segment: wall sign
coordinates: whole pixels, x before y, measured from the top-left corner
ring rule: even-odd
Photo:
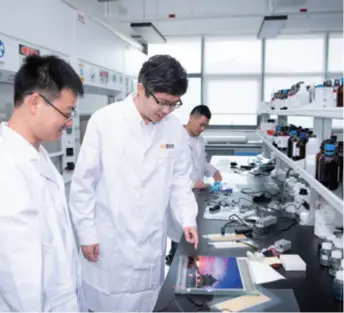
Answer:
[[[114,72],[112,75],[112,82],[115,83],[117,82],[117,76]]]
[[[0,41],[0,67],[6,66],[5,65],[5,63],[3,59],[5,55],[6,49],[4,42],[1,39]]]
[[[20,67],[26,57],[30,55],[40,55],[40,50],[21,44],[20,43],[18,47],[19,49],[19,65]]]
[[[84,73],[84,64],[80,63],[79,64],[79,76],[82,82],[83,84],[85,80]]]
[[[109,78],[109,73],[106,71],[100,70],[99,74],[100,78],[100,82],[103,83],[107,84],[106,83],[108,82]]]
[[[85,20],[85,15],[80,12],[77,13],[77,18],[78,22],[82,23],[80,24],[84,24],[86,23]]]
[[[96,76],[96,72],[94,68],[91,68],[90,71],[90,78],[91,82],[95,82]]]

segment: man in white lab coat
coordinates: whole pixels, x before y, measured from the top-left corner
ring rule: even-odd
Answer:
[[[166,248],[167,217],[169,213],[182,225],[186,239],[197,248],[198,240],[196,224],[197,204],[189,184],[191,169],[191,158],[185,131],[177,118],[170,113],[182,104],[181,97],[187,90],[188,81],[186,72],[177,60],[167,55],[156,55],[143,64],[138,77],[137,93],[129,96],[123,101],[112,104],[97,111],[89,120],[72,181],[70,200],[72,214],[82,251],[83,278],[85,294],[91,311],[152,311],[164,278],[164,259]]]
[[[203,131],[207,128],[211,119],[211,112],[207,105],[198,105],[191,111],[188,123],[184,126],[189,142],[189,148],[190,146],[193,169],[190,177],[191,181],[192,189],[199,190],[205,189],[208,187],[204,182],[204,177],[212,177],[216,183],[216,181],[222,181],[222,177],[219,171],[207,161],[205,149],[205,143],[204,139],[201,135]],[[179,244],[172,239],[170,252],[166,257],[166,264],[169,265],[171,264],[178,245]],[[173,237],[177,237],[175,234]]]
[[[54,56],[29,56],[15,76],[14,87],[14,111],[9,121],[0,125],[0,253],[0,311],[24,311],[28,312],[77,311],[81,310],[81,268],[66,198],[63,179],[51,161],[47,152],[40,144],[44,141],[56,141],[61,135],[64,129],[72,124],[72,118],[78,95],[83,95],[83,87],[79,77],[69,64]]]

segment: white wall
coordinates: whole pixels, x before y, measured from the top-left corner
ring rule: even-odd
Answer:
[[[55,51],[65,54],[72,55],[74,46],[73,42],[74,38],[75,12],[66,5],[57,0],[31,0],[27,1],[19,0],[1,0],[0,19],[0,32],[16,38],[24,40],[29,43],[48,48]]]
[[[5,41],[6,49],[6,60],[4,68],[14,71],[18,69],[21,63],[18,56],[18,43],[29,45],[46,53],[54,53],[59,55],[68,59],[78,72],[79,71],[78,64],[80,60],[88,62],[100,68],[104,68],[118,72],[126,76],[125,69],[125,60],[128,59],[127,52],[132,55],[131,49],[134,49],[130,43],[125,41],[106,27],[98,23],[91,18],[86,16],[59,0],[1,0],[0,19],[0,40]],[[134,66],[134,70],[130,69],[131,74],[138,72],[139,68]],[[135,50],[135,55],[143,55],[141,51]],[[135,59],[134,64],[138,64]],[[132,47],[128,49],[125,47]]]
[[[78,111],[80,115],[91,114],[97,110],[107,105],[108,105],[108,96],[106,95],[102,95],[88,94],[86,93],[83,98],[80,99],[78,105]]]

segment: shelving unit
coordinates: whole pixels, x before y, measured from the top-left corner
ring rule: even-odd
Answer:
[[[343,199],[335,193],[329,190],[313,177],[306,172],[305,170],[300,167],[300,162],[296,162],[290,159],[286,154],[282,152],[272,145],[272,143],[261,134],[258,131],[257,134],[267,148],[273,152],[279,160],[292,169],[303,179],[310,185],[310,187],[314,189],[317,193],[319,195],[328,203],[336,209],[339,213],[343,214],[343,210],[344,204]]]
[[[329,108],[325,109],[321,108],[309,108],[308,106],[305,108],[300,109],[284,110],[271,110],[264,112],[260,112],[260,114],[265,114],[283,116],[300,116],[315,117],[331,119],[343,119],[343,112],[344,114],[343,108]]]
[[[315,203],[320,197],[329,204],[337,211],[341,214],[343,214],[344,203],[342,191],[339,195],[337,190],[334,192],[329,190],[302,168],[299,161],[296,162],[290,159],[287,155],[276,148],[272,144],[261,132],[257,131],[257,134],[263,143],[265,148],[273,152],[278,160],[286,166],[294,170],[302,179],[308,183],[311,189],[311,218],[314,218],[315,214]],[[314,118],[314,125],[313,130],[319,139],[321,141],[330,137],[332,130],[332,119],[337,119],[344,120],[344,112],[343,108],[310,108],[310,105],[299,109],[287,110],[259,110],[258,113],[261,117],[261,121],[267,121],[271,115],[277,115],[279,123],[283,122],[286,126],[288,116],[306,116]],[[340,189],[342,190],[342,185]]]

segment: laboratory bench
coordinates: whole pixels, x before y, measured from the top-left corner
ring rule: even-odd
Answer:
[[[291,241],[292,247],[288,254],[298,254],[306,264],[306,272],[285,272],[282,267],[276,270],[287,279],[260,285],[275,294],[280,298],[283,298],[281,303],[264,311],[297,312],[343,312],[342,302],[338,302],[333,299],[333,279],[328,273],[328,269],[320,266],[318,254],[319,240],[314,234],[313,226],[302,226],[297,224],[290,228],[282,226],[281,228],[287,230],[260,237],[254,242],[261,248],[267,248],[276,241],[283,238]],[[207,205],[206,200],[209,194],[208,190],[196,194],[199,207],[199,211],[197,219],[200,242],[197,251],[182,238],[177,251],[159,295],[154,311],[159,312],[181,312],[211,311],[206,303],[212,300],[213,296],[177,295],[174,291],[177,274],[178,260],[180,255],[230,256],[244,257],[249,248],[213,248],[202,235],[211,234],[220,234],[221,228],[227,221],[204,219],[203,215]],[[255,189],[262,190],[261,186],[269,184],[269,177],[240,177],[228,170],[228,163],[219,157],[212,158],[212,163],[221,169],[226,182],[239,180],[239,186]],[[247,158],[239,157],[226,157],[231,160],[243,164],[247,162]],[[283,295],[286,290],[290,290],[287,299]],[[231,227],[227,227],[226,232],[231,233]],[[290,223],[290,221],[282,221],[282,223]]]

